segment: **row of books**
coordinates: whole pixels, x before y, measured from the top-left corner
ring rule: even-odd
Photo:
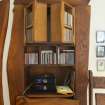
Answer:
[[[71,42],[72,44],[73,40],[73,31],[69,29],[65,28],[64,39],[64,41],[69,42]]]
[[[28,6],[26,15],[25,20],[25,41],[28,42],[32,42],[33,40],[33,34],[32,21],[32,9],[33,8],[29,7]]]
[[[27,12],[26,19],[26,27],[30,26],[31,24],[32,26],[32,12],[31,10],[28,14]]]
[[[66,53],[61,53],[60,55],[59,64],[74,64],[74,53],[68,52]]]
[[[40,56],[38,52],[32,53],[25,53],[25,64],[72,64],[73,66],[74,62],[74,50],[64,50],[61,52],[60,52],[59,48],[57,52],[53,52],[52,50],[42,50],[40,54]]]
[[[38,64],[38,53],[25,53],[25,64]]]
[[[72,27],[73,21],[73,15],[69,12],[65,10],[64,15],[65,23],[64,24],[70,27]],[[27,26],[32,24],[32,10],[28,10],[28,12],[26,16],[26,26]]]
[[[65,21],[64,19],[64,25],[68,26],[68,27],[72,28],[73,21],[73,17],[72,14],[66,11],[65,10],[64,17]]]
[[[73,40],[73,30],[71,29],[69,29],[72,28],[73,21],[73,17],[72,14],[66,11],[65,10],[64,20],[65,18],[64,22],[65,20],[64,25],[68,27],[69,27],[69,28],[65,28],[64,39],[64,41],[68,42],[72,42]],[[32,21],[32,11],[29,11],[26,16],[26,24],[25,28],[26,26],[25,33],[25,38],[26,40],[24,41],[29,42],[33,42],[34,38],[33,39],[33,34]]]
[[[53,51],[52,50],[49,50],[45,51],[41,51],[41,64],[53,64]]]
[[[26,42],[32,42],[33,40],[32,28],[30,28],[26,30]]]

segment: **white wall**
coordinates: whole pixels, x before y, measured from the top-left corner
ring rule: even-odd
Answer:
[[[91,19],[90,34],[90,47],[89,62],[89,70],[93,70],[93,75],[98,76],[105,76],[105,71],[104,73],[102,72],[97,72],[96,66],[97,68],[96,63],[96,59],[97,61],[96,54],[96,31],[99,30],[105,30],[105,0],[91,0],[91,4],[90,2],[91,6]]]
[[[97,72],[97,68],[96,61],[97,61],[96,54],[96,31],[99,30],[105,30],[105,0],[91,0],[91,19],[90,34],[90,45],[89,60],[89,70],[92,70],[93,71],[93,75],[96,76],[105,76],[105,72]],[[96,93],[105,93],[105,89],[93,89],[93,105],[96,105],[95,96]],[[104,60],[105,58],[105,57],[103,58]]]

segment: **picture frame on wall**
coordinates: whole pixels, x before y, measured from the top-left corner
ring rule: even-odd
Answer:
[[[97,61],[97,71],[105,71],[105,60],[99,59]]]
[[[105,55],[105,46],[97,46],[96,51],[96,56],[99,57],[104,57]]]
[[[96,42],[99,43],[104,43],[105,41],[105,31],[97,31],[96,34]]]

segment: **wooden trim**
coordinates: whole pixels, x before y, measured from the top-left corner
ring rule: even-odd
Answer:
[[[89,105],[93,105],[93,75],[92,71],[89,71]]]
[[[83,105],[87,105],[87,93],[88,77],[88,61],[89,45],[89,34],[90,18],[90,7],[88,6],[79,6],[75,8],[75,21],[76,27],[75,25],[76,37],[76,59],[75,57],[76,61],[76,87],[75,85],[76,89],[76,98],[80,99],[80,104]]]
[[[90,0],[41,0],[48,3],[57,3],[57,2],[65,1],[68,2],[69,4],[71,4],[71,5],[87,5],[89,3]],[[15,4],[26,4],[26,3],[30,2],[30,0],[15,0]],[[33,1],[31,0],[31,1]]]
[[[36,100],[32,98],[28,98],[19,96],[20,97],[17,97],[16,101],[16,105],[80,105],[80,104],[79,100],[75,100],[69,99],[70,100],[66,99],[62,98],[63,99],[59,98],[51,98],[53,99],[47,98],[37,98]],[[59,104],[59,102],[60,102],[60,103]]]
[[[105,88],[105,77],[94,77],[93,80],[93,88]]]
[[[105,105],[105,94],[100,93],[100,95],[98,92],[96,95],[95,93],[96,105]]]
[[[10,97],[11,105],[15,105],[15,102],[16,96],[22,93],[24,89],[24,45],[23,47],[24,43],[24,6],[22,5],[15,5],[14,7],[13,22],[11,40],[9,49],[8,58],[7,68],[8,72],[8,79],[9,85]]]
[[[7,31],[8,20],[9,12],[9,0],[4,0],[0,3],[2,3],[0,9],[0,18],[1,16],[0,20],[1,18],[0,23],[0,105],[3,105],[3,95],[2,92],[3,94],[2,89],[2,65],[3,51],[5,39]]]

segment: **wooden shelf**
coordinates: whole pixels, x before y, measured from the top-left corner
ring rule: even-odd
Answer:
[[[69,25],[64,25],[64,27],[68,29],[73,30],[72,27],[68,26]]]
[[[52,99],[46,98],[29,98],[25,96],[17,96],[16,101],[17,104],[15,105],[80,105],[80,101],[75,99],[59,98],[60,97],[56,98],[50,98]]]
[[[38,46],[69,46],[74,48],[75,47],[73,43],[67,43],[55,42],[31,42],[33,43],[29,42],[31,43],[25,43],[25,47]]]
[[[40,67],[38,68],[43,67],[56,67],[54,68],[58,67],[62,67],[60,68],[64,67],[68,67],[74,69],[75,65],[63,64],[25,64],[25,67],[30,67],[34,68],[35,67]]]
[[[73,93],[66,95],[54,93],[47,92],[43,93],[40,93],[36,92],[38,93],[35,93],[31,94],[33,93],[27,94],[28,97],[33,98],[57,98],[55,97],[62,98],[67,98],[75,96],[74,95],[74,93]]]

